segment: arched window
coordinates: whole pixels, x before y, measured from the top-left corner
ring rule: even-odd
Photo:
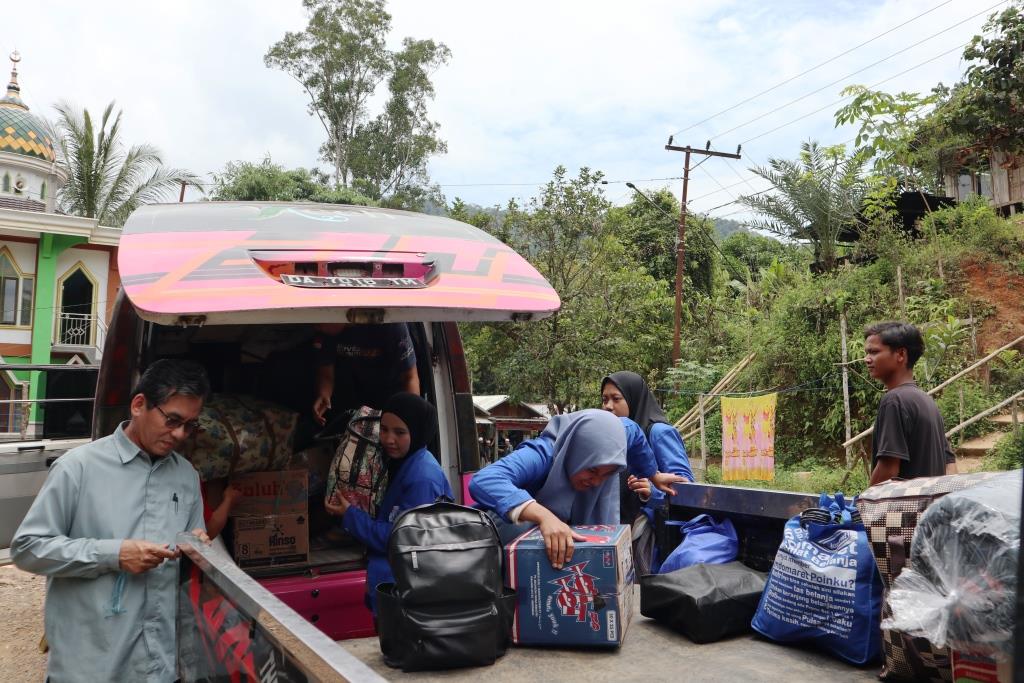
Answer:
[[[34,288],[34,278],[22,275],[6,247],[0,250],[0,325],[23,326],[31,326]]]
[[[3,177],[2,186],[2,192],[11,192],[11,182],[9,173],[5,173]]]

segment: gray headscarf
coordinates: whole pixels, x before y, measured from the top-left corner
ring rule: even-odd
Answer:
[[[571,485],[570,476],[589,468],[613,465],[620,471],[626,466],[626,441],[625,430],[619,418],[604,410],[589,409],[553,417],[541,435],[554,441],[554,461],[544,484],[535,497],[538,502],[568,524],[616,524],[619,520],[619,483],[617,477],[611,476],[598,487],[584,491],[576,491]]]

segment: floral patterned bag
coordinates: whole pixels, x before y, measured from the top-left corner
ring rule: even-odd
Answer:
[[[184,454],[197,470],[202,482],[249,472],[282,470],[292,455],[294,435],[298,414],[275,404],[246,396],[227,394],[214,394],[207,399],[198,418],[200,427],[183,445]]]

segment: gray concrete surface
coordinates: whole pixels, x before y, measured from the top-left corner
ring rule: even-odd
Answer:
[[[636,611],[622,647],[616,651],[514,647],[491,667],[409,674],[387,667],[382,659],[376,637],[340,642],[347,650],[389,680],[505,683],[525,681],[565,682],[572,681],[623,683],[629,681],[652,683],[659,681],[740,682],[823,682],[836,683],[876,681],[877,666],[858,668],[809,649],[779,645],[751,635],[709,644],[699,645],[639,614],[639,596],[636,597]]]

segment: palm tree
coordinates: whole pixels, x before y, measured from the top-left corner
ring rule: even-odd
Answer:
[[[859,211],[867,189],[863,174],[868,157],[864,150],[858,150],[847,156],[844,147],[821,147],[816,141],[802,143],[799,161],[769,158],[769,166],[750,170],[772,184],[773,193],[741,196],[738,201],[764,217],[751,222],[749,226],[792,239],[807,240],[813,245],[816,260],[830,271],[836,264],[838,238],[844,231],[857,228]]]
[[[147,144],[135,145],[126,150],[120,135],[121,111],[111,120],[114,102],[109,103],[103,113],[99,128],[95,128],[88,109],[78,110],[64,101],[54,106],[59,114],[55,138],[58,142],[58,162],[66,169],[68,179],[58,195],[60,206],[65,213],[98,219],[101,225],[121,226],[132,212],[141,205],[167,200],[184,184],[201,189],[198,176],[186,170],[164,167],[159,149]]]

